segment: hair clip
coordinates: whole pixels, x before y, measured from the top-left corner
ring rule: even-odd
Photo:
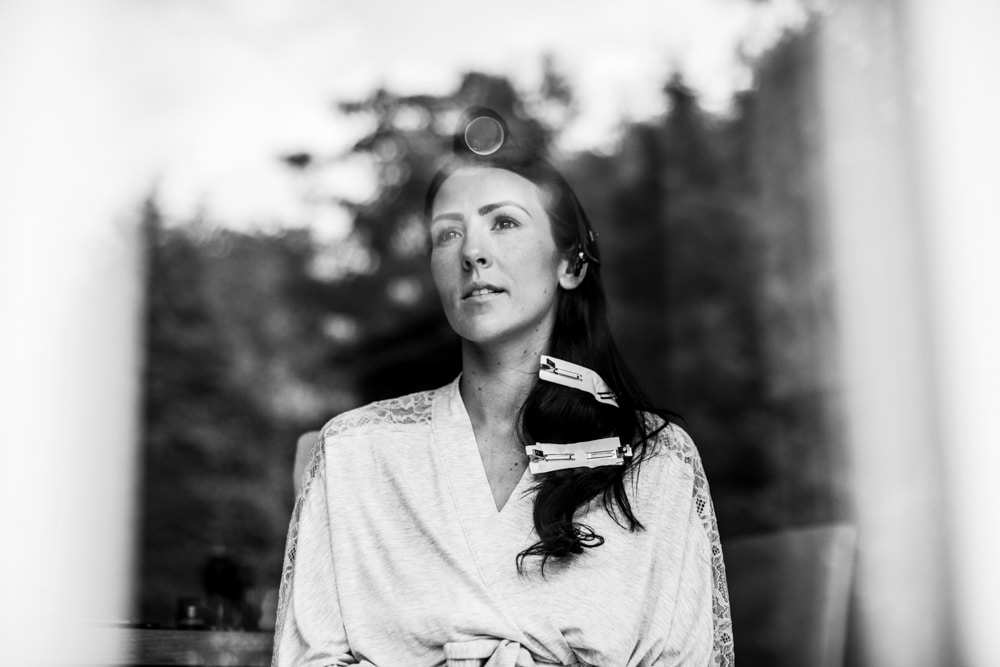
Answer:
[[[582,207],[575,195],[572,195],[574,208],[576,213],[578,232],[577,255],[574,265],[573,274],[578,277],[587,263],[601,264],[596,255],[597,233],[590,226]]]
[[[542,354],[540,362],[539,379],[551,382],[590,393],[599,402],[618,407],[615,393],[599,375],[588,368]]]
[[[625,458],[631,458],[633,453],[630,445],[622,445],[620,439],[614,436],[595,440],[561,444],[541,443],[524,447],[529,459],[529,471],[533,474],[541,474],[558,470],[577,468],[593,468],[616,465],[623,465]]]

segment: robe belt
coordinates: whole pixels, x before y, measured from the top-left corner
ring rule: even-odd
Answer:
[[[529,651],[513,640],[487,639],[485,638],[460,642],[452,642],[445,644],[444,651],[447,662],[447,667],[542,667],[562,664],[536,660]],[[580,663],[572,663],[571,667]]]

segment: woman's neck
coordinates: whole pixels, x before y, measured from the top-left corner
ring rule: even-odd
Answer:
[[[461,395],[473,425],[496,431],[507,429],[513,431],[520,409],[538,378],[539,358],[545,350],[543,340],[530,345],[480,346],[465,342],[463,346],[463,372],[460,385]]]

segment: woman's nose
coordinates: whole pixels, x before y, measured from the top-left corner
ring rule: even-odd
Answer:
[[[488,250],[483,242],[474,234],[466,235],[463,247],[462,260],[464,269],[470,271],[474,268],[485,268],[491,265],[492,261]]]

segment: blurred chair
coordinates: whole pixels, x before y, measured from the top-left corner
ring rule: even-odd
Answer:
[[[740,667],[802,667],[842,667],[846,642],[848,610],[857,542],[856,528],[846,524],[832,524],[729,539],[723,545],[729,586],[737,662]]]
[[[292,473],[294,489],[297,498],[301,487],[301,481],[310,457],[313,446],[320,434],[320,431],[311,431],[300,436],[297,441]]]

